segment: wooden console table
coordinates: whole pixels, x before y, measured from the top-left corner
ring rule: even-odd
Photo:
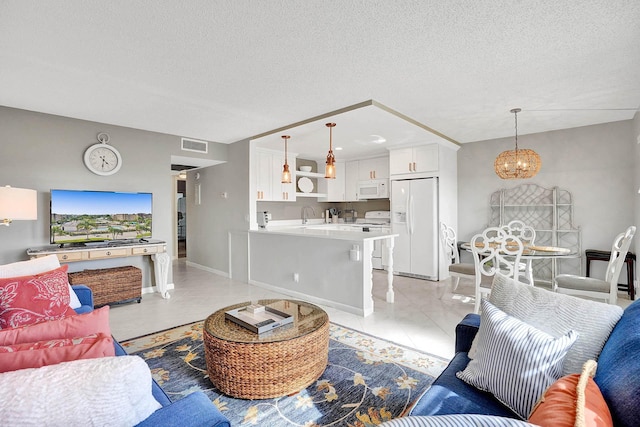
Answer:
[[[135,256],[150,256],[154,264],[156,286],[162,297],[166,299],[170,298],[167,287],[170,258],[166,251],[166,242],[158,240],[150,239],[146,241],[135,240],[123,242],[108,242],[96,244],[89,244],[85,246],[78,246],[60,247],[53,245],[37,248],[30,248],[26,250],[31,259],[55,254],[61,263],[65,263]]]

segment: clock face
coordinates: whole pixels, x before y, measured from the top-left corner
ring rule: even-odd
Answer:
[[[102,143],[93,145],[86,150],[84,157],[85,164],[89,170],[99,175],[110,175],[116,173],[120,168],[122,164],[122,160],[119,152],[115,148]]]

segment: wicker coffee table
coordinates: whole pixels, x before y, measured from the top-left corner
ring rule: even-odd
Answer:
[[[224,318],[226,311],[245,306],[255,302],[246,302],[227,307],[217,311],[206,319],[203,332],[207,370],[210,380],[218,390],[230,396],[247,399],[264,399],[293,394],[313,383],[324,371],[328,362],[329,322],[326,312],[315,305],[300,301],[288,300],[258,300],[259,304],[268,305],[280,311],[288,313],[294,317],[293,324],[282,326],[260,336]]]

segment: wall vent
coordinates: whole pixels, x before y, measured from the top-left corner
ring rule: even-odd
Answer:
[[[189,151],[201,153],[206,154],[208,153],[208,141],[203,141],[186,138],[181,138],[181,149],[184,151]]]

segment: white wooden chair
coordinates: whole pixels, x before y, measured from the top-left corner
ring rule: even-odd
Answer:
[[[519,237],[525,247],[533,245],[536,237],[536,230],[531,226],[527,225],[522,221],[518,220],[514,220],[502,227],[510,234]],[[527,283],[533,286],[534,284],[532,265],[532,259],[527,259],[526,262],[521,263],[519,267],[520,276],[524,277]]]
[[[617,300],[618,286],[618,278],[623,267],[630,244],[636,230],[636,226],[631,226],[624,232],[619,234],[615,239],[612,246],[610,259],[607,268],[604,280],[595,278],[564,274],[556,276],[553,286],[553,290],[559,293],[568,294],[576,296],[599,299],[603,299],[610,304],[616,304]],[[635,286],[631,282],[628,286]]]
[[[524,246],[519,237],[508,233],[503,227],[489,227],[480,234],[473,236],[470,243],[472,253],[474,258],[475,274],[475,313],[479,312],[481,298],[490,295],[493,277],[497,271],[518,281],[520,261]]]
[[[443,249],[445,253],[445,259],[449,260],[451,263],[448,267],[449,275],[456,279],[455,280],[452,291],[456,290],[459,284],[460,279],[463,278],[475,280],[475,267],[473,263],[460,263],[460,257],[457,245],[457,237],[455,232],[452,227],[446,225],[446,224],[442,222],[440,223],[441,231],[441,240]]]

